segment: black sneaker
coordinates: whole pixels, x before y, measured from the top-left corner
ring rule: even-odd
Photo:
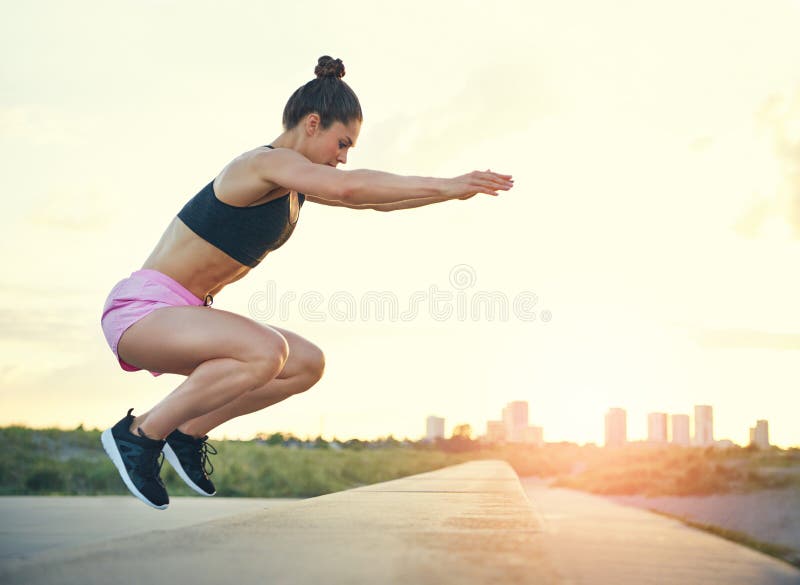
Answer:
[[[164,448],[164,455],[180,477],[188,486],[198,493],[205,496],[213,496],[217,491],[208,476],[213,473],[213,465],[208,458],[208,454],[217,455],[217,450],[207,442],[208,436],[197,439],[176,429],[166,438],[166,444]],[[211,467],[206,471],[206,462]]]
[[[131,408],[126,416],[112,427],[101,434],[101,442],[106,452],[118,470],[126,486],[132,494],[145,503],[157,509],[167,509],[169,502],[169,497],[159,474],[163,461],[160,457],[165,441],[152,439],[144,436],[137,436],[129,431],[134,419]]]

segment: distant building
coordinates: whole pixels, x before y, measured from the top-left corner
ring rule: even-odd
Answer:
[[[755,427],[750,428],[750,444],[754,445],[760,449],[769,449],[770,447],[769,439],[768,420],[758,420]]]
[[[683,414],[676,414],[671,415],[672,429],[672,434],[671,443],[679,445],[686,446],[690,446],[690,419],[689,415]]]
[[[664,413],[650,413],[648,416],[648,442],[667,443],[667,415]]]
[[[697,446],[709,446],[714,444],[713,431],[713,416],[712,407],[708,405],[695,405],[695,425],[694,444]]]
[[[714,442],[714,446],[719,449],[729,449],[735,447],[736,445],[732,440],[728,439],[722,439]]]
[[[437,416],[428,416],[426,420],[426,440],[431,441],[435,440],[437,438],[444,438],[444,427],[445,419]]]
[[[472,436],[472,432],[471,425],[464,423],[458,424],[453,428],[451,438],[461,438],[471,440]]]
[[[611,408],[605,416],[605,446],[621,446],[627,444],[627,429],[626,410],[619,408]]]
[[[487,421],[486,440],[492,443],[502,443],[506,441],[506,427],[504,421]]]
[[[512,401],[503,410],[503,421],[506,427],[506,440],[510,442],[515,442],[520,443],[524,441],[524,436],[525,430],[528,426],[528,403],[525,401]]]
[[[527,444],[532,444],[540,446],[544,446],[543,432],[543,428],[538,426],[529,426],[523,430],[523,442]]]

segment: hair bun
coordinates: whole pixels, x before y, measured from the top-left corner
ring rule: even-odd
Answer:
[[[318,63],[315,69],[315,73],[318,78],[329,77],[342,78],[345,74],[345,68],[341,60],[342,59],[334,59],[329,56],[323,56],[318,59]]]

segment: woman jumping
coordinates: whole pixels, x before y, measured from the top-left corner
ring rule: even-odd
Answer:
[[[341,60],[323,56],[315,69],[316,78],[294,91],[283,111],[284,132],[268,145],[257,147],[236,157],[179,211],[140,270],[114,285],[105,303],[101,321],[104,334],[123,371],[149,370],[155,377],[165,372],[187,376],[179,386],[147,412],[133,417],[132,411],[101,435],[103,447],[117,468],[127,488],[144,503],[161,510],[168,507],[169,497],[159,475],[164,455],[187,485],[202,495],[213,496],[216,492],[205,466],[214,448],[207,444],[207,432],[228,420],[262,409],[310,388],[323,376],[324,356],[317,346],[289,330],[261,324],[232,312],[210,309],[214,297],[227,285],[240,279],[291,236],[304,202],[352,208],[388,211],[407,209],[454,199],[467,199],[479,193],[495,195],[514,186],[510,175],[475,171],[452,179],[405,176],[370,170],[339,171],[336,166],[346,163],[348,152],[357,142],[362,120],[361,104],[352,89],[342,80],[345,70]]]

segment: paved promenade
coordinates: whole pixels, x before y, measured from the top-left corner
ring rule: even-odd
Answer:
[[[10,496],[0,498],[0,568],[27,559],[47,559],[46,553],[63,556],[76,547],[106,542],[115,539],[136,535],[146,535],[152,532],[186,529],[200,523],[245,513],[259,512],[297,501],[292,499],[173,497],[168,511],[162,512],[153,510],[131,496],[70,496],[60,497]]]
[[[800,572],[789,565],[668,519],[573,491],[547,488],[543,481],[519,479],[504,461],[478,461],[388,482],[304,500],[287,501],[210,498],[176,498],[166,512],[152,510],[131,497],[73,498],[0,498],[0,584],[133,584],[190,583],[199,585],[232,582],[239,584],[449,584],[648,584],[800,585]]]
[[[523,478],[522,484],[543,525],[547,553],[565,584],[657,585],[800,585],[800,571],[784,562],[706,532],[689,527],[679,521],[612,502],[604,498],[571,490],[546,487],[545,481]]]
[[[238,584],[376,584],[390,583],[439,585],[444,583],[477,584],[559,583],[543,551],[541,527],[512,468],[502,461],[481,461],[248,513],[176,529],[156,531],[47,552],[23,561],[15,560],[0,564],[0,583],[74,585],[190,583],[196,585],[234,582]],[[115,509],[108,508],[104,518],[114,524]],[[170,514],[173,507],[166,511],[149,510],[153,515]]]

